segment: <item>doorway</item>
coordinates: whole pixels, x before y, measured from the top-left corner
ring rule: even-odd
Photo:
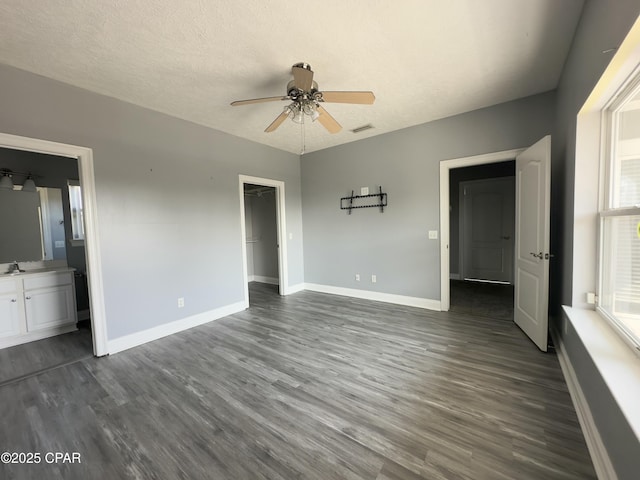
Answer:
[[[271,285],[273,289],[279,290],[278,253],[276,192],[275,187],[244,183],[246,245],[247,259],[247,274],[249,284],[254,282]],[[253,296],[250,287],[250,305],[253,301]]]
[[[509,164],[525,149],[515,149],[505,151],[444,161],[440,165],[440,220],[441,242],[441,310],[448,311],[451,307],[451,280],[464,281],[463,276],[460,271],[460,246],[459,235],[452,235],[451,224],[459,224],[460,220],[459,210],[459,183],[466,180],[477,179],[479,175],[498,177],[513,175],[513,167]],[[493,171],[501,173],[481,173]],[[495,164],[502,164],[497,167],[491,166]],[[460,232],[456,228],[454,232]],[[454,211],[456,204],[458,208]]]
[[[239,180],[240,206],[241,221],[244,289],[246,308],[250,306],[249,283],[257,282],[268,286],[280,295],[286,295],[288,291],[287,258],[287,248],[284,182],[263,178],[240,175]]]
[[[84,252],[79,254],[84,262],[86,275],[79,281],[81,290],[79,297],[84,307],[80,317],[85,320],[84,328],[89,331],[89,347],[88,351],[89,355],[102,356],[108,354],[107,344],[106,320],[102,284],[102,273],[95,207],[96,203],[95,182],[93,171],[93,152],[89,148],[0,133],[0,148],[23,152],[31,152],[44,155],[47,168],[55,171],[53,163],[57,157],[75,163],[78,180],[82,190],[81,195],[83,207],[82,222],[84,229]],[[87,293],[82,287],[86,283]],[[49,235],[56,236],[50,230]]]
[[[515,216],[515,160],[462,167],[451,169],[449,173],[450,209],[450,309],[456,311],[509,320],[513,319],[513,299]]]
[[[547,135],[528,148],[449,160],[440,162],[441,291],[441,310],[448,311],[451,305],[450,272],[450,190],[449,179],[451,170],[456,168],[494,163],[514,159],[516,168],[515,229],[514,315],[513,320],[536,345],[541,351],[547,351],[548,328],[549,260],[553,255],[549,252],[551,143],[551,137]]]

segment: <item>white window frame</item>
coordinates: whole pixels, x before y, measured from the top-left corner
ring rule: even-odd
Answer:
[[[631,98],[640,94],[640,67],[637,67],[627,80],[612,97],[602,110],[601,123],[601,143],[599,191],[598,234],[597,296],[596,309],[601,316],[606,319],[621,336],[636,352],[640,355],[640,337],[629,329],[621,319],[613,315],[601,306],[603,292],[605,291],[604,282],[605,272],[609,270],[605,266],[605,223],[607,219],[623,216],[640,216],[640,205],[633,206],[613,207],[617,202],[617,190],[614,186],[614,182],[617,177],[615,170],[620,168],[620,164],[617,160],[616,148],[617,144],[615,140],[619,125],[618,114],[629,103]]]

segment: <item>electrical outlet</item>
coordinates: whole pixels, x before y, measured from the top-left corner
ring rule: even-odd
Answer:
[[[356,281],[360,281],[360,274],[356,273],[355,275],[355,279]]]
[[[360,191],[360,195],[369,195],[369,188],[367,187],[361,187]]]
[[[376,283],[377,281],[377,276],[374,274],[372,274],[371,277],[371,281],[372,283]]]
[[[179,297],[177,301],[178,305],[178,308],[183,308],[185,305],[184,297]]]
[[[428,238],[431,239],[437,239],[438,237],[438,231],[436,230],[430,230],[428,233]]]

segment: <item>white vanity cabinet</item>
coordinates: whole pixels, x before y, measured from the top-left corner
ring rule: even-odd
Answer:
[[[20,334],[20,314],[18,306],[18,299],[20,294],[16,289],[14,280],[0,280],[0,341],[5,338],[15,336]]]
[[[26,272],[15,276],[0,278],[0,348],[16,345],[76,330],[77,317],[73,270],[68,269],[53,271]]]

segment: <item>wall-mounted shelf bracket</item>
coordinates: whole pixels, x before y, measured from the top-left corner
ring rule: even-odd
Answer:
[[[351,214],[352,209],[377,207],[380,208],[380,212],[383,213],[384,209],[387,205],[387,193],[383,193],[381,185],[379,187],[379,192],[374,194],[362,195],[354,195],[354,191],[352,189],[351,195],[340,199],[340,208],[343,210],[348,210],[348,213]],[[371,199],[369,200],[362,200],[364,199]]]

